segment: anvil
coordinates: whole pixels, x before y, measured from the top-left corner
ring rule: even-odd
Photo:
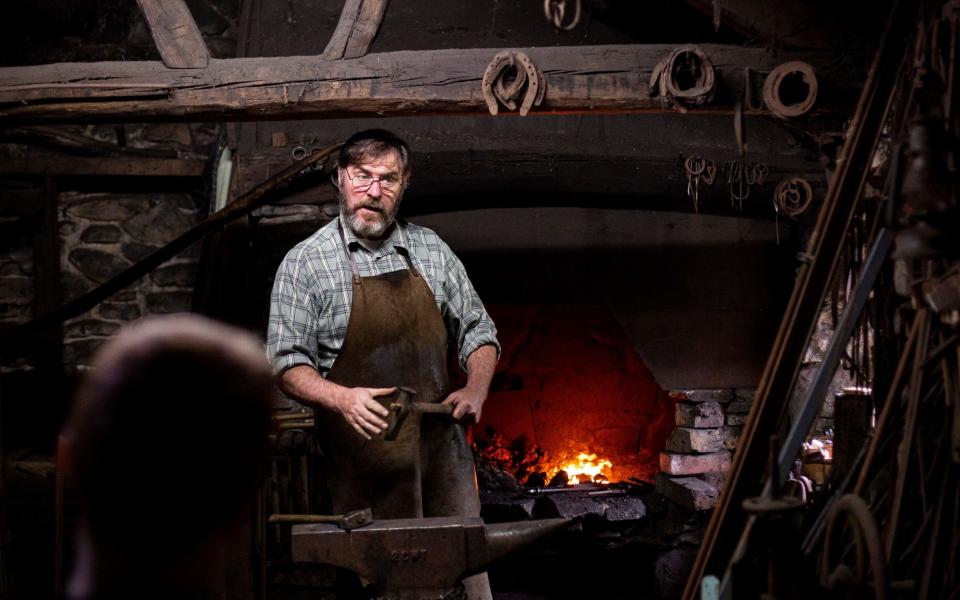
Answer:
[[[570,519],[551,519],[485,525],[480,518],[448,517],[382,520],[348,532],[332,524],[295,525],[292,529],[292,555],[294,561],[326,564],[349,569],[374,584],[381,595],[405,600],[439,596],[455,588],[464,577],[481,571],[491,562],[567,525]]]

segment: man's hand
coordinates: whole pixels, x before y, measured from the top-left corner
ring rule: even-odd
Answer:
[[[395,392],[397,388],[361,388],[344,388],[345,391],[336,398],[336,408],[350,425],[361,435],[368,440],[383,431],[387,427],[387,423],[382,417],[389,416],[389,410],[374,398],[387,396]]]
[[[469,387],[465,387],[455,391],[447,396],[442,403],[453,405],[454,409],[452,415],[454,419],[463,423],[475,423],[479,421],[481,415],[482,405],[487,394],[482,391],[473,389]]]

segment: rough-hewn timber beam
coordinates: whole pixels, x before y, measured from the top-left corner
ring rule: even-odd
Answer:
[[[481,92],[482,72],[499,49],[449,50],[372,54],[357,59],[333,61],[312,57],[212,59],[206,69],[168,69],[158,62],[123,62],[58,64],[0,69],[0,124],[59,122],[178,120],[209,120],[218,121],[350,117],[422,114],[463,114],[487,112]],[[652,68],[675,48],[667,45],[618,46],[614,45],[522,49],[542,68],[548,80],[545,102],[532,112],[664,111],[660,97],[651,97],[648,84]],[[782,53],[776,57],[764,49],[705,44],[704,49],[719,73],[717,100],[705,109],[729,107],[742,96],[744,68],[762,72],[788,60],[804,60],[818,67],[822,88],[855,89],[861,76],[844,67],[838,57],[822,53]]]
[[[55,157],[49,156],[24,159],[5,159],[0,162],[0,174],[39,174],[79,176],[153,176],[176,177],[199,177],[203,174],[208,162],[198,159],[163,158],[141,157],[88,157],[66,156]]]
[[[164,65],[169,68],[204,68],[209,64],[210,55],[200,32],[184,0],[137,0],[151,33]]]

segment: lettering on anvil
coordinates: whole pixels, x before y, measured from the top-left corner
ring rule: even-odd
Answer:
[[[395,550],[391,552],[391,558],[392,562],[398,563],[419,562],[425,558],[427,551],[424,547],[419,549],[399,550]]]

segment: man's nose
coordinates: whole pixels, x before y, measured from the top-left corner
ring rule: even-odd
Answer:
[[[379,179],[374,179],[367,191],[367,195],[375,198],[381,196],[382,190],[381,183]]]

